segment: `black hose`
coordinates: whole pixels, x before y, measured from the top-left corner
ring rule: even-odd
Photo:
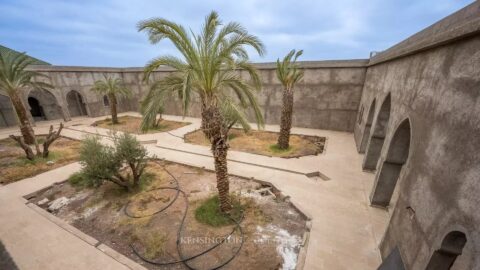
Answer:
[[[179,260],[167,262],[161,262],[152,260],[145,257],[139,252],[133,243],[130,245],[133,251],[139,258],[148,263],[155,265],[164,266],[182,263],[189,269],[196,269],[187,263],[192,260],[208,253],[225,243],[225,240],[230,238],[237,230],[240,232],[241,238],[240,246],[238,248],[226,261],[208,270],[212,270],[219,269],[231,262],[238,254],[243,246],[244,240],[244,233],[240,225],[240,224],[243,219],[243,213],[238,221],[229,216],[230,220],[235,223],[235,226],[229,234],[225,235],[221,241],[203,251],[185,258],[181,249],[180,241],[184,226],[188,210],[188,200],[185,192],[181,190],[177,179],[165,166],[161,166],[172,178],[175,182],[175,187],[158,187],[145,192],[150,192],[158,190],[175,190],[177,195],[165,206],[159,210],[149,214],[143,215],[135,215],[129,212],[129,207],[132,200],[131,200],[125,205],[124,210],[125,215],[132,218],[140,218],[152,216],[161,213],[170,207],[178,198],[181,192],[185,201],[185,209],[177,234],[177,239],[176,244],[177,248],[177,252],[180,258]]]

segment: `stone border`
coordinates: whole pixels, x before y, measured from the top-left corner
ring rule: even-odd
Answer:
[[[234,159],[226,159],[229,161],[254,166],[290,173],[296,174],[303,175],[309,178],[309,175],[315,174],[319,174],[318,176],[325,180],[330,180],[330,178],[324,174],[318,171],[312,171],[307,173],[286,169],[269,166],[252,163]],[[200,153],[192,151],[182,150],[174,148],[163,146],[156,145],[156,147],[173,151],[176,151],[184,153],[197,155],[207,157],[212,157],[209,155]],[[302,134],[294,133],[295,135],[304,136],[314,136],[321,137],[325,138],[325,142],[324,147],[322,153],[315,155],[306,155],[301,157],[324,155],[326,153],[327,143],[329,140],[327,136],[307,135]],[[77,129],[67,127],[64,129],[68,129],[76,132],[80,132],[86,134],[97,135],[105,138],[110,140],[112,139],[110,136]],[[142,140],[134,134],[139,142],[143,145],[152,144],[156,144],[158,140],[157,139],[147,140]],[[257,155],[274,158],[281,158],[264,155],[238,151],[236,151],[253,155]],[[170,131],[165,132],[166,133],[179,138],[184,139],[184,136],[179,136],[171,134]],[[176,162],[184,165],[193,166],[191,164]],[[196,131],[200,129],[195,130],[184,134],[188,134]],[[70,138],[66,136],[64,137],[70,139]],[[289,157],[284,159],[290,159]],[[267,131],[270,132],[275,132],[273,131]]]
[[[145,267],[113,249],[91,236],[85,233],[64,221],[53,214],[40,207],[36,204],[29,201],[29,199],[34,198],[38,194],[51,188],[55,185],[66,183],[68,179],[57,182],[21,197],[27,207],[28,207],[48,220],[90,245],[94,247],[118,262],[133,270],[148,270]],[[303,270],[306,258],[308,245],[312,223],[312,216],[300,206],[290,200],[290,196],[286,195],[271,182],[260,180],[253,177],[249,178],[235,174],[229,174],[229,176],[234,176],[246,180],[252,181],[269,186],[279,195],[278,197],[282,198],[298,212],[306,220],[305,227],[305,231],[302,237],[302,242],[297,257],[297,262],[295,270]],[[198,168],[210,172],[215,172],[215,170],[184,163],[180,162],[170,161],[163,158],[158,160],[182,165],[194,168]],[[278,198],[276,194],[274,198]]]
[[[275,167],[253,163],[238,160],[227,158],[227,161],[239,163],[248,165],[253,166],[270,169],[273,170],[281,171],[294,174],[303,175],[307,177],[309,176],[306,176],[316,172],[317,171],[313,172],[306,173],[292,170]],[[190,151],[175,149],[177,148],[173,148],[162,146],[156,145],[156,147],[169,150],[176,151],[184,153],[197,155],[207,157],[212,157],[212,156],[205,154]],[[178,163],[190,166],[193,166],[191,165],[186,163],[176,162]],[[326,178],[330,178],[329,177],[323,174]],[[241,177],[243,176],[239,176],[237,177]],[[247,153],[250,154],[252,153]],[[256,154],[251,154],[254,155]]]
[[[323,155],[326,151],[326,147],[327,137],[325,136],[313,135],[309,135],[297,133],[292,133],[289,135],[295,135],[301,137],[302,139],[309,140],[312,144],[313,142],[307,137],[311,137],[324,138],[324,144],[322,150],[322,152],[317,152],[316,154],[300,155],[290,156],[286,157],[274,156],[265,154],[246,152],[247,151],[236,150],[232,149],[232,151],[242,152],[244,153],[258,155],[273,158],[294,159],[298,159],[303,157],[316,156]],[[196,129],[194,130],[186,133],[182,136],[178,136],[171,134],[170,135],[183,139],[183,142],[187,144],[198,145],[203,146],[205,145],[203,145],[187,142],[185,136],[202,130],[200,129]],[[280,133],[276,131],[264,130],[251,129],[254,131],[270,133]]]

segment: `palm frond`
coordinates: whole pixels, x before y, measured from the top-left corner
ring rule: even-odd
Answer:
[[[28,66],[34,63],[35,61],[24,53],[19,54],[11,52],[0,52],[0,89],[1,89],[8,94],[28,88],[28,87],[33,88],[48,90],[54,87],[45,81],[38,80],[42,78],[48,79],[47,75],[32,70],[28,70]]]
[[[286,88],[290,90],[293,88],[294,84],[298,82],[302,77],[303,79],[304,71],[300,69],[297,63],[297,59],[303,54],[303,50],[296,51],[292,49],[284,58],[283,60],[277,59],[277,64],[276,71],[277,77],[281,82],[284,86]]]
[[[145,66],[145,79],[149,80],[151,73],[161,66],[167,66],[173,68],[175,72],[153,84],[144,100],[145,104],[143,110],[147,116],[145,121],[151,121],[157,107],[148,100],[162,100],[173,95],[177,96],[181,102],[184,116],[187,112],[194,92],[198,95],[203,107],[217,106],[224,115],[226,127],[233,121],[240,123],[244,128],[249,128],[245,110],[252,110],[259,126],[263,128],[263,116],[257,102],[255,94],[261,89],[261,81],[255,68],[248,60],[249,56],[247,48],[251,48],[260,55],[265,54],[265,47],[258,37],[252,35],[242,26],[234,21],[223,25],[216,12],[212,12],[206,17],[201,31],[197,35],[193,31],[187,32],[184,27],[168,20],[160,18],[155,18],[143,21],[138,24],[138,30],[146,32],[151,43],[155,44],[164,39],[170,40],[182,55],[182,59],[170,56],[162,56],[154,59]],[[240,74],[240,70],[245,70],[250,80],[245,80]]]
[[[124,84],[123,80],[119,78],[115,78],[104,75],[104,79],[95,81],[93,86],[91,89],[91,91],[95,92],[100,95],[113,95],[123,97],[130,97],[132,94],[131,90]]]

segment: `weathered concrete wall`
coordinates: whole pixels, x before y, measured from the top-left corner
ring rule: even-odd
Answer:
[[[398,200],[390,203],[395,206],[386,234],[380,247],[383,259],[397,246],[407,269],[425,269],[434,251],[440,248],[442,241],[446,234],[452,231],[460,231],[466,235],[467,241],[462,253],[457,259],[452,269],[480,269],[480,212],[477,208],[480,203],[480,135],[480,36],[477,31],[480,27],[480,3],[476,2],[465,9],[415,36],[410,40],[405,41],[373,59],[368,68],[360,106],[364,111],[360,120],[355,127],[355,139],[358,147],[360,147],[370,106],[376,100],[374,125],[381,105],[387,94],[391,93],[391,111],[385,141],[377,168],[377,174],[385,159],[395,130],[404,119],[409,119],[411,124],[411,134],[408,160],[403,166],[397,185]],[[445,39],[445,32],[449,32],[449,40]],[[456,34],[448,31],[456,28]],[[377,181],[383,181],[382,177],[377,177]]]
[[[348,61],[335,61],[303,62],[302,65],[305,69],[305,76],[295,87],[293,126],[304,127],[345,131],[352,131],[356,117],[365,76],[365,60],[350,60]],[[263,89],[258,95],[258,101],[267,124],[279,124],[280,120],[282,104],[282,86],[276,76],[274,64],[257,64],[262,81]],[[171,100],[167,106],[167,113],[181,115],[180,102]],[[189,116],[199,116],[200,108],[198,102],[193,103]]]
[[[348,60],[346,61],[333,61],[303,62],[302,65],[305,69],[305,77],[296,85],[295,94],[294,115],[293,120],[294,126],[327,129],[345,131],[353,131],[355,120],[364,82],[367,60]],[[115,77],[121,77],[127,85],[134,93],[133,98],[119,100],[119,111],[138,111],[140,101],[149,89],[142,81],[143,75],[143,68],[102,68],[41,66],[34,69],[50,76],[48,82],[55,87],[51,92],[63,110],[64,118],[69,119],[71,114],[68,110],[66,96],[72,89],[80,93],[85,104],[89,116],[109,115],[109,107],[104,106],[103,97],[92,92],[90,90],[96,80],[102,79],[104,74]],[[280,119],[282,100],[282,86],[276,77],[274,64],[257,64],[264,88],[258,95],[258,100],[264,114],[266,124],[278,124]],[[166,114],[182,115],[180,104],[175,98],[171,98],[166,106]],[[194,101],[189,112],[189,116],[200,116],[199,103]],[[160,79],[172,71],[168,69],[162,69],[152,75],[156,79]],[[57,115],[48,119],[62,118]]]

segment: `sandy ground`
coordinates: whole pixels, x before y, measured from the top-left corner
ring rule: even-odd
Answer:
[[[187,194],[188,206],[184,229],[181,233],[180,246],[184,257],[191,256],[209,248],[231,232],[235,225],[215,227],[199,223],[194,216],[195,209],[205,200],[216,193],[215,174],[202,169],[171,163],[150,163],[148,171],[155,174],[154,180],[141,192],[134,194],[127,193],[110,183],[104,185],[97,189],[81,189],[73,187],[68,183],[58,184],[36,196],[31,201],[46,209],[56,200],[65,200],[67,205],[51,212],[69,223],[150,269],[187,269],[182,263],[165,267],[161,267],[146,263],[133,253],[130,244],[134,245],[143,255],[155,260],[165,262],[179,259],[176,242],[181,219],[185,211],[186,204],[182,194],[162,213],[142,218],[131,218],[125,215],[125,205],[130,201],[128,211],[137,215],[149,215],[166,206],[174,200],[177,191],[171,190],[154,190],[160,187],[174,187],[175,183],[163,166],[177,179],[180,187]],[[256,191],[265,187],[256,182],[236,177],[230,177],[231,190],[237,200],[245,206],[244,218],[240,225],[244,235],[244,243],[238,254],[224,269],[295,269],[300,244],[305,230],[305,219],[290,204],[272,196],[268,192],[263,195]],[[237,230],[226,242],[208,253],[190,261],[189,265],[197,269],[210,269],[228,260],[240,248],[241,235]]]
[[[0,184],[6,184],[30,177],[49,170],[60,167],[77,160],[79,155],[78,153],[81,142],[63,137],[59,137],[50,147],[50,153],[48,158],[39,158],[33,161],[26,159],[24,151],[19,147],[15,141],[9,138],[0,140]],[[43,141],[44,136],[38,136],[39,143]],[[44,148],[40,145],[41,149]]]
[[[239,129],[231,129],[229,135],[229,141],[230,149],[240,151],[269,156],[288,158],[292,158],[311,155],[316,155],[323,152],[325,144],[325,137],[301,135],[290,135],[290,149],[284,151],[274,148],[277,142],[278,136],[278,132],[251,130],[247,133]],[[185,135],[185,142],[195,144],[209,146],[210,142],[206,138],[201,130],[196,130]]]
[[[119,124],[114,125],[111,123],[111,119],[101,120],[95,122],[91,125],[113,130],[131,133],[137,134],[148,133],[167,132],[187,125],[190,123],[165,120],[165,119],[161,121],[158,128],[149,130],[147,132],[143,132],[139,129],[143,118],[131,116],[118,116]]]

